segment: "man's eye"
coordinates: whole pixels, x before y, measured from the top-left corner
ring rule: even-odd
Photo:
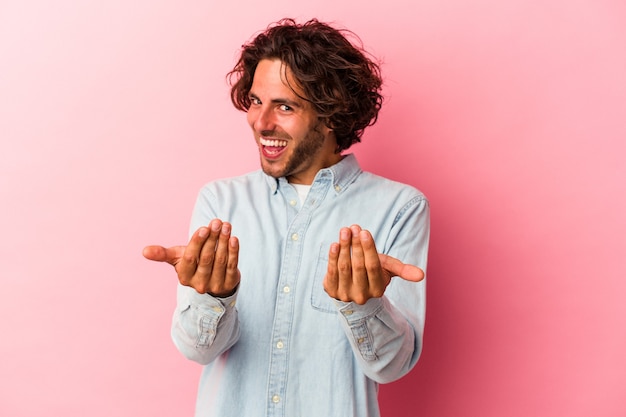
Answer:
[[[291,111],[292,109],[291,107],[285,104],[282,104],[280,107],[281,110],[284,111]]]
[[[250,97],[249,99],[250,99],[251,104],[258,105],[262,104],[261,103],[261,102],[258,98],[254,97]]]

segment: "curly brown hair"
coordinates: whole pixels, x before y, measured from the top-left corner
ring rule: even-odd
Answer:
[[[278,59],[287,65],[305,96],[301,98],[311,103],[326,125],[334,131],[338,145],[337,152],[347,149],[353,144],[359,142],[365,128],[372,125],[376,122],[383,100],[381,93],[382,81],[379,65],[369,58],[359,39],[353,32],[343,29],[336,29],[315,19],[299,25],[293,19],[285,18],[271,25],[251,41],[243,45],[240,57],[233,70],[228,73],[227,78],[231,86],[231,100],[237,109],[247,111],[251,104],[249,94],[257,64],[264,59]]]

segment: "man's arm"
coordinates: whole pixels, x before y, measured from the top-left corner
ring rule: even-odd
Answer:
[[[237,237],[231,237],[231,224],[215,219],[210,222],[208,227],[201,227],[192,236],[187,246],[178,246],[167,248],[160,246],[149,246],[144,249],[143,253],[146,258],[155,261],[166,262],[175,267],[180,284],[178,290],[177,305],[172,324],[172,337],[177,348],[188,358],[203,364],[209,363],[235,343],[239,336],[239,327],[235,308],[236,290],[240,280],[240,273],[238,269],[238,259],[239,243]]]
[[[417,361],[421,350],[425,308],[424,270],[414,265],[410,265],[390,256],[378,253],[372,235],[356,225],[340,230],[339,242],[330,245],[328,269],[324,282],[324,287],[327,293],[336,300],[341,324],[349,340],[356,358],[363,372],[376,382],[385,383],[398,379],[409,371]],[[421,200],[398,223],[390,244],[391,250],[425,268],[429,231],[429,216],[427,200]],[[402,278],[392,280],[394,276]]]

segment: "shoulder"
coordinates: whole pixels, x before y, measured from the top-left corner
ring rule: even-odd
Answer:
[[[364,170],[356,180],[354,185],[357,190],[365,192],[371,195],[375,195],[381,198],[388,198],[399,199],[404,202],[413,201],[423,201],[427,203],[427,198],[424,193],[414,186],[387,178]]]
[[[200,191],[201,194],[207,193],[212,194],[221,194],[226,192],[235,193],[243,191],[247,189],[259,187],[261,183],[267,184],[267,180],[266,177],[261,170],[257,170],[238,176],[230,177],[213,180],[205,184]]]

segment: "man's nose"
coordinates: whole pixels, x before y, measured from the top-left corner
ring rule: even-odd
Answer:
[[[254,116],[253,126],[256,131],[274,131],[276,123],[274,114],[270,108],[260,108]]]

